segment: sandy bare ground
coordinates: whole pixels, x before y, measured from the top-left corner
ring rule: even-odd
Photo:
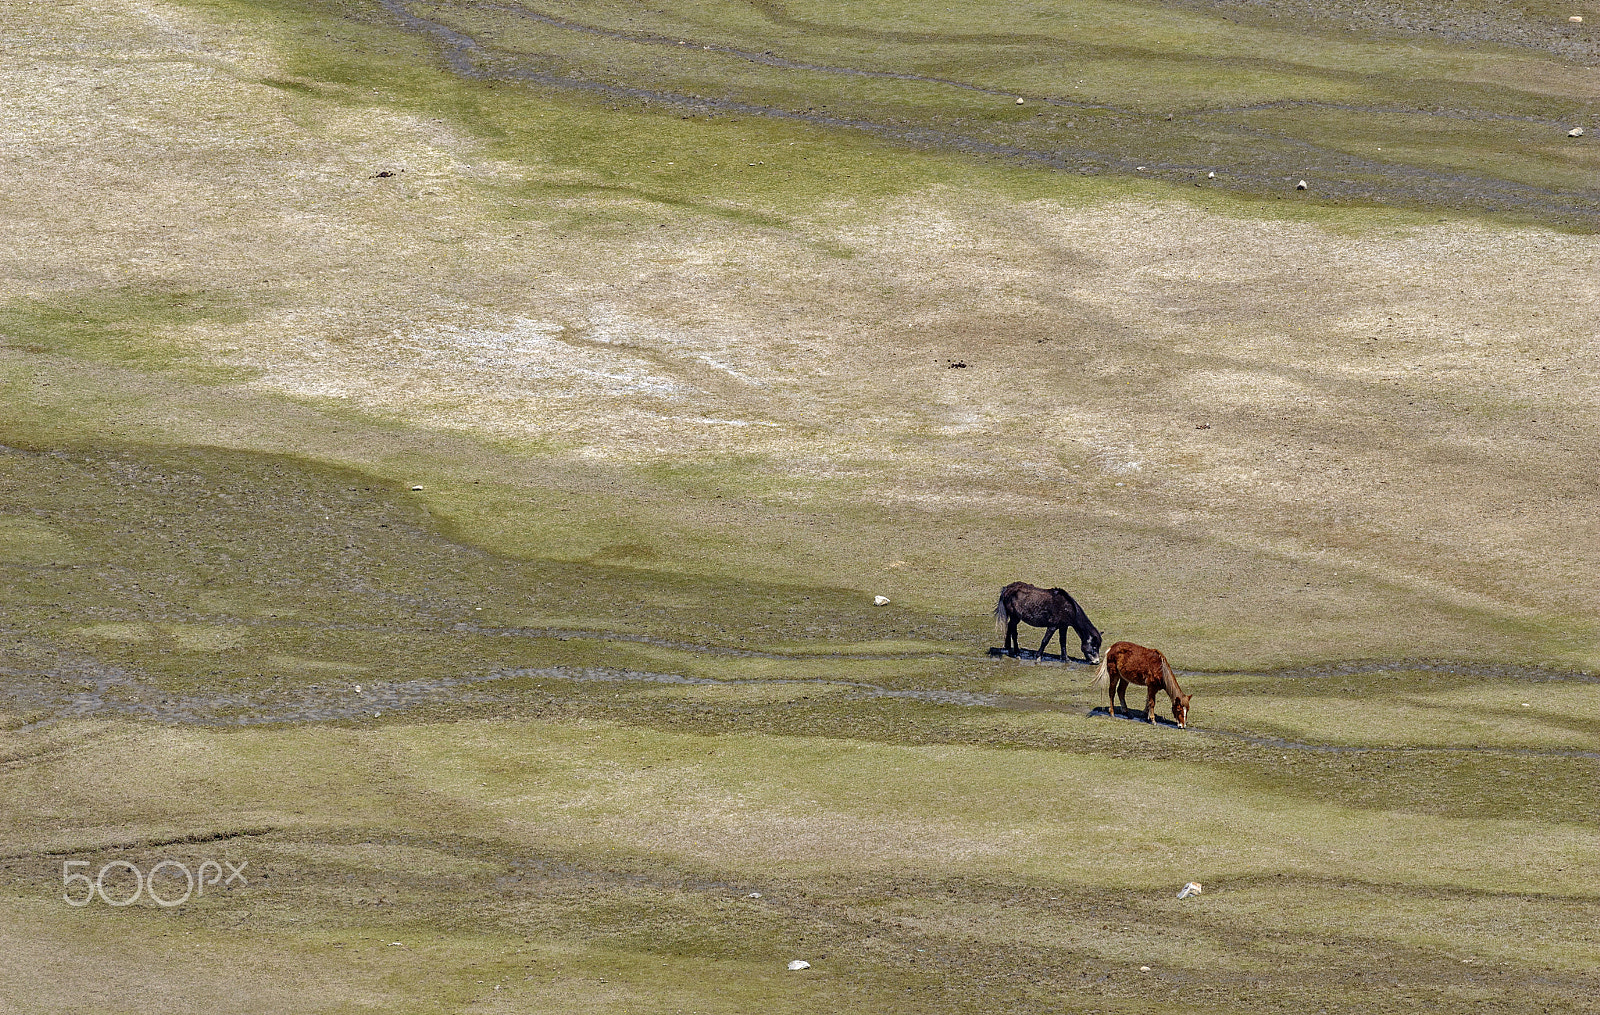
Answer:
[[[1586,632],[1595,586],[1595,452],[1600,252],[1592,238],[1455,221],[1432,223],[1356,212],[1316,221],[1220,214],[1164,197],[1008,199],[953,180],[894,196],[845,195],[752,225],[719,213],[716,195],[697,208],[654,205],[631,191],[596,191],[584,169],[505,160],[442,120],[366,104],[350,86],[328,86],[329,101],[260,83],[281,70],[272,49],[174,6],[101,4],[61,8],[9,5],[5,38],[4,295],[15,306],[64,305],[146,290],[226,294],[240,312],[223,320],[152,321],[146,330],[186,362],[244,369],[246,387],[494,441],[530,442],[566,460],[650,465],[739,460],[738,473],[784,477],[790,500],[827,496],[918,512],[959,508],[1009,516],[1036,530],[1059,510],[1320,565],[1362,583],[1382,578],[1469,609]],[[799,133],[767,138],[747,173],[765,173],[767,158],[836,160],[825,137]]]

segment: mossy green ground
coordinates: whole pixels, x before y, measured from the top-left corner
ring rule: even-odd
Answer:
[[[198,3],[0,10],[7,53],[0,368],[0,1007],[22,1011],[1582,1011],[1592,1006],[1600,948],[1595,490],[1593,151],[1564,130],[1593,111],[1587,36],[1555,8],[1123,5],[413,4],[404,9],[478,37],[473,79],[449,72],[439,44],[376,3]],[[1072,587],[1107,632],[1166,649],[1195,700],[1191,730],[1108,719],[1086,666],[989,658],[994,593],[1016,577]],[[246,882],[173,908],[64,904],[62,863],[246,861]],[[1342,167],[1296,197],[1307,144]],[[603,90],[517,83],[529,71]]]

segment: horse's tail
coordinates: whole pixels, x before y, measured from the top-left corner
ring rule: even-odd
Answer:
[[[1110,681],[1107,656],[1103,654],[1101,658],[1093,681],[1090,686],[1097,689],[1109,687]]]
[[[997,605],[994,612],[996,636],[1005,640],[1009,617],[1005,603],[1004,592],[997,600]]]

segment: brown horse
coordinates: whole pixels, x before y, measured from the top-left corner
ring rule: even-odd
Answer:
[[[1130,683],[1147,687],[1147,700],[1144,712],[1146,720],[1153,724],[1157,691],[1166,690],[1172,702],[1173,716],[1180,729],[1185,728],[1191,695],[1183,693],[1162,653],[1123,640],[1106,650],[1091,687],[1109,687],[1110,713],[1115,718],[1119,699],[1125,713],[1129,710],[1124,696]]]
[[[1078,634],[1085,661],[1092,663],[1097,661],[1102,637],[1072,596],[1061,588],[1042,589],[1018,580],[1001,589],[995,612],[997,632],[1004,626],[1004,650],[1015,656],[1019,653],[1018,623],[1023,622],[1047,630],[1038,653],[1042,657],[1053,636],[1060,631],[1061,655],[1064,662],[1067,658],[1066,631],[1069,626]]]

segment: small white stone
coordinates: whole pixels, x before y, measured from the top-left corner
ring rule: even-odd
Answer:
[[[420,485],[413,485],[410,489],[413,491],[422,491],[424,488]]]
[[[788,963],[787,968],[792,971],[802,970],[811,968],[811,964],[806,960],[792,960]]]
[[[358,685],[354,685],[354,691],[358,694],[362,693],[362,689],[361,685],[357,684]]]
[[[1572,137],[1580,137],[1584,135],[1584,128],[1580,126],[1569,131],[1567,136]]]
[[[1022,105],[1026,102],[1023,98],[1019,97],[1015,100],[1017,105]]]
[[[1305,190],[1308,188],[1308,184],[1306,180],[1302,179],[1297,183],[1296,188],[1298,190]]]
[[[890,604],[890,598],[880,595],[874,597],[874,604],[881,607]]]
[[[1585,19],[1581,16],[1571,16],[1568,20],[1573,23],[1582,23]]]
[[[1146,966],[1139,967],[1141,972],[1147,972],[1151,971],[1151,967]]]
[[[762,897],[760,892],[753,892],[746,895],[746,898],[751,899],[758,899]]]
[[[1189,882],[1184,887],[1177,895],[1177,899],[1183,899],[1195,895],[1202,894],[1202,887],[1200,883],[1196,882]]]
[[[1207,177],[1209,179],[1214,179],[1216,175],[1214,171],[1210,171],[1212,172],[1208,172]]]

